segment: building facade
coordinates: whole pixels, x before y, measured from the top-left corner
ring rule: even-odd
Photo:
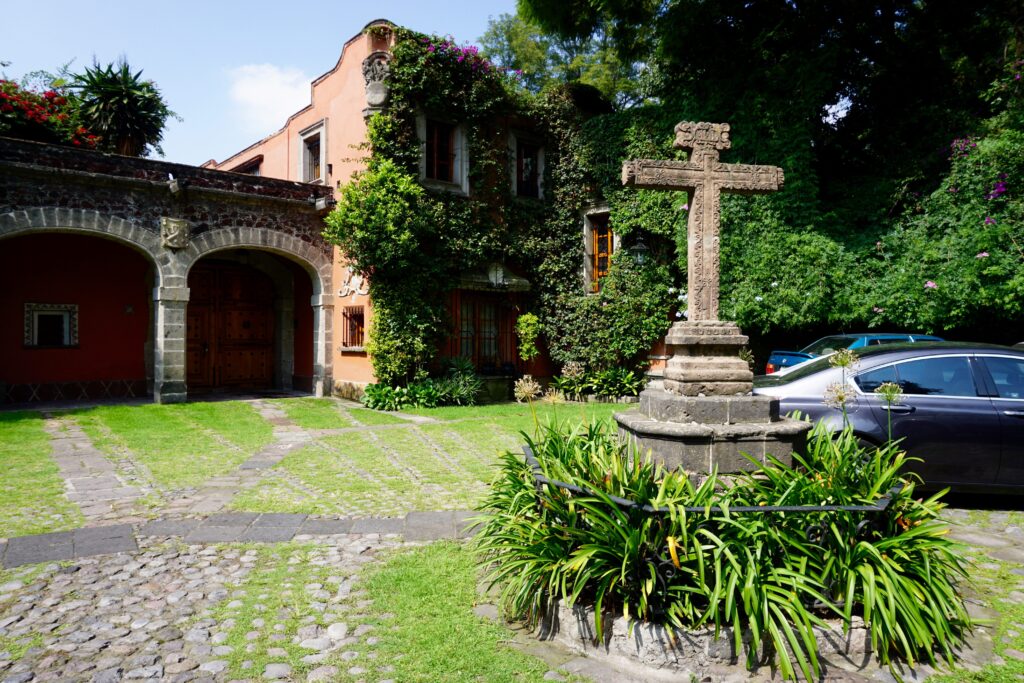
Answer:
[[[319,395],[331,391],[333,282],[331,249],[321,235],[327,188],[5,138],[0,142],[0,403],[151,396],[158,402],[178,402],[199,392],[303,389]]]

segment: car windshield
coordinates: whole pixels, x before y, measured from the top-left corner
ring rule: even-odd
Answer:
[[[814,360],[810,360],[796,366],[791,370],[783,374],[773,374],[754,377],[754,386],[758,387],[781,386],[806,377],[829,367],[829,358],[819,358]]]
[[[855,342],[857,338],[852,336],[838,335],[823,338],[802,349],[801,352],[819,356],[833,353],[836,350],[848,348]]]

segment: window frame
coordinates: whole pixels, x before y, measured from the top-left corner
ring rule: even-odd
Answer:
[[[621,250],[621,239],[610,222],[610,212],[607,205],[599,205],[584,211],[583,230],[583,240],[584,260],[582,272],[582,280],[585,291],[589,294],[598,294],[601,288],[600,279],[607,276],[607,270],[601,275],[596,272],[600,255],[597,251],[597,237],[596,232],[599,222],[608,228],[611,249],[607,254],[609,270],[613,254]],[[598,222],[597,217],[602,217]]]
[[[541,141],[532,136],[513,131],[509,135],[510,175],[512,195],[518,198],[544,200],[544,177],[545,169],[544,146]],[[520,189],[521,171],[520,145],[528,145],[536,148],[536,167],[535,194],[524,194]]]
[[[328,167],[326,161],[327,135],[327,119],[323,119],[299,132],[299,144],[296,177],[302,182],[313,184],[328,184],[327,174]],[[320,172],[314,179],[310,177],[314,163]],[[310,147],[314,142],[318,147],[314,160]]]
[[[465,127],[461,124],[439,117],[421,114],[417,118],[417,136],[420,144],[419,165],[419,182],[426,187],[443,190],[462,195],[469,195],[468,170],[469,158]],[[451,129],[451,181],[429,177],[427,173],[428,169],[428,123],[441,124]]]
[[[79,316],[77,304],[50,304],[25,302],[24,307],[24,336],[23,340],[25,348],[48,349],[75,348],[79,347]],[[55,314],[62,315],[64,322],[62,326],[64,343],[58,344],[39,344],[39,315],[53,315]]]
[[[342,338],[341,351],[346,352],[360,352],[365,350],[366,329],[365,324],[365,306],[346,306],[342,308]]]

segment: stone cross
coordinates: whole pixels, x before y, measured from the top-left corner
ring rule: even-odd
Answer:
[[[720,275],[720,196],[723,191],[744,194],[773,192],[782,188],[784,180],[783,169],[774,166],[721,163],[718,151],[730,148],[729,124],[682,122],[675,127],[676,137],[674,147],[691,151],[688,162],[639,159],[624,162],[622,174],[623,184],[640,188],[691,192],[687,230],[688,238],[687,258],[688,264],[688,321],[718,321]]]

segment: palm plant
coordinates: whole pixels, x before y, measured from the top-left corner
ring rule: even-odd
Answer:
[[[147,156],[152,149],[163,155],[160,145],[167,118],[179,118],[167,105],[154,82],[142,79],[142,69],[134,73],[125,59],[121,59],[104,67],[96,63],[86,68],[84,73],[75,75],[72,87],[78,90],[81,98],[81,113],[84,123],[89,129],[102,136],[100,147],[104,150],[128,156]]]

